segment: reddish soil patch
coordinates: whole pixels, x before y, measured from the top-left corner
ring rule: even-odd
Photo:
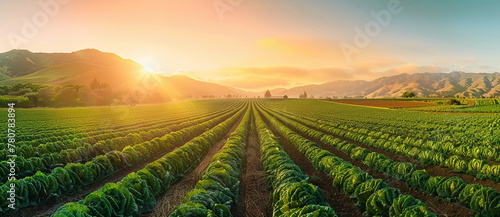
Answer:
[[[345,100],[332,100],[328,102],[332,102],[348,104],[366,106],[377,107],[394,109],[397,108],[401,108],[418,107],[434,105],[433,103],[424,102],[420,101],[395,100],[382,100],[360,99],[347,99]]]

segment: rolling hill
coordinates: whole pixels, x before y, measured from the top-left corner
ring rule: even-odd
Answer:
[[[58,85],[73,84],[89,84],[95,79],[105,82],[118,89],[125,89],[137,83],[137,78],[141,76],[143,67],[131,60],[123,59],[116,54],[106,53],[93,49],[87,49],[71,53],[35,53],[25,50],[12,50],[8,52],[0,54],[0,66],[3,77],[0,78],[0,85],[9,85],[17,83],[26,83],[28,82],[42,84]]]
[[[211,96],[214,97],[231,95],[235,95],[245,97],[250,93],[244,91],[222,85],[208,82],[200,81],[191,78],[187,76],[181,75],[173,75],[175,76],[162,77],[162,81],[163,89],[170,95],[174,97],[188,96],[197,97]]]
[[[115,89],[122,90],[129,90],[144,85],[140,79],[144,77],[143,66],[131,60],[122,58],[115,54],[102,52],[94,49],[88,49],[69,53],[35,53],[25,50],[14,50],[4,53],[0,53],[0,85],[11,85],[17,83],[33,83],[60,86],[67,84],[83,84],[88,85],[95,79],[108,84]],[[195,97],[212,96],[216,97],[230,95],[234,95],[245,96],[252,93],[217,84],[195,80],[188,77],[179,75],[167,77],[159,75],[153,75],[158,83],[154,85],[156,92],[160,87],[163,93],[171,98],[179,98],[189,96]]]
[[[95,79],[110,84],[114,89],[129,90],[141,85],[141,78],[145,76],[141,65],[131,60],[122,58],[115,54],[102,52],[94,49],[86,49],[70,53],[33,53],[27,50],[13,50],[0,54],[0,85],[11,85],[17,83],[32,83],[53,85],[78,84],[84,84],[88,85]],[[365,97],[369,98],[398,97],[405,91],[413,91],[419,96],[441,97],[445,96],[479,97],[500,96],[500,73],[476,73],[453,72],[449,73],[425,73],[403,74],[379,78],[372,81],[333,81],[322,84],[315,84],[296,87],[288,89],[280,88],[271,90],[272,96],[282,96],[297,97],[305,91],[311,96],[320,97],[334,96],[339,97]],[[167,77],[155,75],[158,85],[155,85],[155,90],[167,95],[172,98],[213,96],[217,97],[229,95],[235,95],[245,97],[263,96],[265,92],[252,92],[213,83],[195,80],[186,76],[179,75]]]

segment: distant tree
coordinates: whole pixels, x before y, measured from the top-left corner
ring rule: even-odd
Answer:
[[[10,93],[10,95],[20,96],[24,95],[28,93],[30,93],[33,91],[29,88],[23,88],[21,89]]]
[[[286,95],[283,96],[284,99],[288,99],[288,96]]]
[[[44,105],[49,105],[49,104],[54,97],[55,95],[55,91],[53,87],[43,87],[45,88],[41,88],[38,92],[39,100],[41,99],[42,100]]]
[[[94,105],[95,103],[95,96],[93,91],[90,87],[86,86],[82,86],[84,87],[79,88],[78,92],[79,100],[82,103],[87,106]]]
[[[78,99],[78,94],[76,90],[72,87],[69,86],[62,88],[54,98],[55,98],[56,102],[60,105],[70,106],[75,105],[76,101],[77,97]]]
[[[28,92],[36,92],[40,89],[44,87],[46,87],[45,86],[37,84],[27,83],[17,83],[10,87],[10,92],[18,92],[23,89],[27,89],[31,90]]]
[[[299,95],[299,98],[307,98],[307,94],[305,90],[304,93]]]
[[[18,83],[14,84],[11,88],[10,86],[10,92],[16,92],[24,88],[27,88],[25,87],[26,85],[22,83]]]
[[[268,89],[265,93],[264,97],[266,98],[270,98],[272,96],[269,90]]]
[[[101,84],[100,88],[104,89],[112,86],[110,86],[110,85],[104,82],[102,83]]]
[[[92,90],[99,89],[101,86],[100,82],[95,78],[90,85],[90,87]]]
[[[411,91],[407,91],[403,93],[402,96],[402,97],[407,98],[412,98],[416,96],[416,94]]]
[[[111,87],[105,87],[107,88],[93,90],[96,96],[96,100],[98,105],[110,105],[113,101],[114,93]],[[138,100],[137,104],[138,103],[142,100],[140,99],[144,99],[144,97],[142,94],[141,96],[135,100]]]
[[[449,100],[448,104],[451,105],[461,105],[460,101],[457,100],[453,98]]]
[[[65,87],[69,87],[73,88],[78,92],[80,89],[81,88],[86,85],[81,85],[75,84],[77,85],[71,84],[67,84],[63,86],[63,88]]]
[[[9,93],[9,87],[7,86],[0,86],[0,95],[8,95]]]
[[[24,96],[27,98],[31,101],[32,101],[34,106],[37,107],[38,105],[39,98],[39,94],[36,92],[30,92],[32,93],[28,93]]]

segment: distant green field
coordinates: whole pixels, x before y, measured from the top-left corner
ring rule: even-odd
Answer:
[[[463,105],[436,105],[434,106],[417,107],[409,108],[404,108],[404,110],[416,111],[435,112],[447,112],[468,113],[500,113],[500,106],[498,105],[479,105],[475,106]]]
[[[334,102],[339,100],[348,102],[351,101],[357,101],[360,105],[359,101],[374,102],[389,101],[391,102],[400,101],[401,107],[395,109],[399,109],[413,111],[436,112],[445,112],[468,113],[500,113],[500,99],[478,99],[472,98],[468,99],[458,98],[460,99],[452,98],[379,98],[375,99],[333,99]],[[404,106],[407,101],[408,105],[415,101],[420,102],[425,102],[432,103],[431,105],[414,107],[410,106]],[[452,105],[452,101],[460,103]],[[381,107],[385,107],[382,102]],[[365,103],[368,104],[374,104],[372,103]]]
[[[401,109],[413,111],[438,112],[446,112],[469,113],[499,113],[500,111],[499,99],[456,99],[461,105],[450,105],[450,99],[435,99],[432,101],[427,101],[437,104],[435,105],[421,107],[403,108]]]

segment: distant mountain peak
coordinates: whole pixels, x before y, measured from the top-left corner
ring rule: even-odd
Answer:
[[[500,96],[500,73],[469,73],[458,71],[454,71],[449,73],[421,73],[407,74],[407,73],[379,78],[372,81],[337,81],[329,82],[319,85],[309,85],[292,88],[288,90],[279,92],[289,96],[296,97],[305,90],[311,95],[327,97],[327,96],[344,97],[366,97],[370,98],[393,97],[400,97],[404,91],[413,91],[419,96],[455,97],[455,96],[464,97],[481,97]]]

